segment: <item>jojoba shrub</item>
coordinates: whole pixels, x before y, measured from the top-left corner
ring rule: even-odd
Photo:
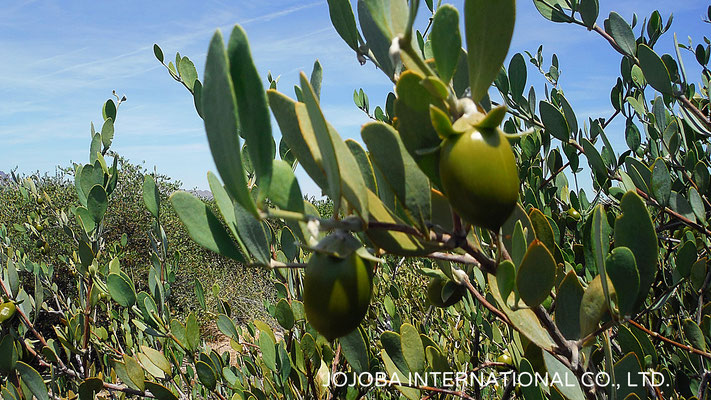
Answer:
[[[708,266],[710,194],[709,39],[680,43],[669,33],[672,19],[657,12],[629,20],[614,12],[601,17],[597,0],[532,0],[543,18],[600,37],[620,59],[620,75],[609,94],[614,113],[582,121],[566,96],[556,55],[548,67],[543,54],[508,54],[516,17],[515,0],[464,0],[460,6],[415,0],[358,0],[355,12],[349,0],[327,0],[333,28],[361,62],[374,64],[395,87],[371,114],[367,93],[354,87],[354,104],[374,120],[362,126],[360,140],[343,140],[320,106],[323,68],[317,60],[310,75],[302,73],[293,95],[284,93],[270,74],[265,85],[255,66],[244,28],[235,25],[227,41],[218,30],[209,45],[201,79],[189,57],[179,55],[167,63],[161,47],[154,45],[154,56],[193,97],[218,171],[207,176],[215,206],[185,190],[169,194],[170,212],[153,175],[145,175],[140,196],[150,219],[147,286],[139,288],[125,270],[120,247],[107,243],[104,222],[118,185],[117,157],[108,160],[119,99],[105,103],[101,132],[92,132],[89,162],[74,169],[77,204],[57,217],[75,249],[65,263],[76,271],[76,295],[57,291],[53,267],[16,250],[6,228],[0,229],[4,301],[17,307],[1,324],[0,369],[3,398],[114,397],[253,399],[583,399],[708,398],[711,334],[711,271]],[[185,317],[174,314],[170,296],[182,260],[170,247],[165,226],[168,213],[175,212],[194,242],[215,254],[246,266],[233,272],[251,280],[267,275],[276,297],[262,299],[269,318],[238,321],[220,286],[206,287],[201,279],[194,281],[194,296],[201,309],[214,300],[209,315],[222,335],[219,343],[204,340],[194,309]],[[294,171],[301,167],[329,199],[319,204],[306,200]],[[609,141],[611,120],[624,120],[626,148],[614,148]],[[60,316],[51,335],[34,329],[39,316]],[[581,189],[567,181],[590,170],[592,187]],[[539,71],[550,85],[532,87],[526,77]],[[659,52],[661,40],[674,42],[673,55]],[[430,14],[428,27],[416,26],[418,12]],[[702,76],[691,76],[684,65],[699,63]],[[20,273],[34,277],[34,286],[19,278]]]

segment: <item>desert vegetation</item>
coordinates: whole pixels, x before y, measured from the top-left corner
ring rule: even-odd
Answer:
[[[5,399],[95,398],[336,399],[708,399],[711,328],[709,249],[710,175],[709,38],[678,42],[670,17],[657,12],[628,20],[616,13],[600,16],[598,0],[532,0],[546,24],[558,23],[600,37],[620,58],[619,77],[609,96],[615,113],[585,120],[576,113],[559,81],[559,59],[541,53],[508,54],[517,13],[515,0],[467,0],[455,5],[413,0],[358,0],[355,10],[349,0],[327,0],[333,28],[362,63],[375,65],[394,88],[372,112],[366,92],[354,86],[354,105],[370,116],[358,140],[343,140],[321,108],[323,67],[317,60],[294,88],[284,88],[270,74],[264,79],[256,69],[245,30],[237,24],[229,34],[216,31],[209,45],[202,75],[187,55],[167,58],[158,43],[152,49],[157,60],[194,101],[197,118],[202,119],[217,171],[207,174],[210,196],[180,189],[180,183],[127,161],[113,149],[114,125],[125,97],[105,101],[100,124],[92,125],[87,163],[60,168],[55,176],[11,174],[0,182],[0,292],[0,392]],[[302,168],[325,195],[324,201],[302,191],[295,169]],[[624,119],[626,148],[612,147],[610,123]],[[674,41],[674,54],[662,54],[654,48],[661,39]],[[528,74],[542,74],[544,87],[531,86]],[[589,172],[590,188],[569,183]],[[688,74],[684,64],[699,63],[700,77]],[[417,13],[428,14],[427,26],[417,26]]]

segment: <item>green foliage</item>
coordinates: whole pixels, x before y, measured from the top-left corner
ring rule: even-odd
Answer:
[[[155,58],[193,95],[219,175],[208,174],[213,202],[182,192],[158,175],[145,176],[108,150],[114,140],[113,123],[122,100],[104,103],[102,133],[93,132],[88,163],[73,167],[74,185],[58,185],[57,205],[42,180],[20,179],[0,191],[19,208],[2,215],[9,223],[0,227],[0,259],[3,268],[0,372],[3,397],[90,395],[102,390],[136,396],[242,399],[360,398],[391,399],[451,398],[596,399],[708,397],[711,324],[708,213],[710,189],[708,45],[677,44],[676,58],[653,49],[669,26],[656,11],[639,26],[614,12],[598,27],[599,1],[532,0],[545,20],[581,26],[604,38],[622,58],[619,77],[609,96],[615,111],[612,117],[580,120],[559,82],[561,68],[555,53],[545,70],[543,52],[512,55],[508,69],[503,67],[514,25],[515,2],[464,1],[466,51],[461,48],[456,7],[426,2],[433,24],[430,36],[413,27],[420,2],[360,0],[355,17],[349,1],[328,1],[334,29],[363,62],[373,62],[396,87],[371,116],[367,93],[354,89],[355,105],[378,121],[364,125],[360,133],[367,150],[354,141],[343,141],[322,111],[320,97],[323,68],[316,61],[310,80],[302,72],[295,100],[279,92],[270,73],[266,95],[253,63],[244,30],[236,25],[226,49],[219,31],[209,46],[203,85],[191,60],[179,54],[166,66],[162,49],[154,45]],[[554,375],[570,385],[459,385],[416,381],[411,373],[488,371],[495,375],[507,370]],[[256,319],[232,308],[240,303],[223,290],[237,275],[252,281],[268,278],[271,293],[260,298],[267,317]],[[333,373],[385,373],[386,387],[333,385]],[[178,218],[196,243],[215,253],[206,272],[185,278],[180,267],[205,260],[204,254],[190,249]],[[294,169],[300,164],[328,198],[304,200]],[[606,130],[613,118],[625,118],[627,150],[612,148]],[[448,143],[477,137],[498,147],[467,149],[449,164]],[[700,84],[690,84],[680,50],[689,50],[703,70]],[[529,87],[527,59],[549,84],[538,102],[534,87]],[[207,343],[195,310],[216,326],[221,345]],[[49,233],[69,235],[59,256],[50,258]],[[641,381],[640,371],[655,371],[668,383],[655,389]],[[589,164],[593,188],[578,188],[581,157]],[[611,386],[591,386],[583,377],[592,372],[609,373]],[[277,153],[267,110],[271,109],[283,136]],[[510,195],[471,201],[513,183]],[[128,245],[139,231],[148,236],[141,250]],[[224,257],[246,262],[245,268],[227,263]],[[461,174],[467,177],[454,186],[448,178]],[[140,224],[125,216],[128,212],[143,216]],[[485,161],[472,173],[469,164]],[[226,282],[210,285],[209,276]]]

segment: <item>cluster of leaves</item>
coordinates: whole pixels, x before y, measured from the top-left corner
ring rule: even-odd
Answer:
[[[71,293],[75,288],[75,278],[67,267],[65,258],[71,255],[74,249],[55,217],[60,210],[68,210],[78,202],[77,194],[73,182],[65,177],[74,175],[72,168],[60,168],[53,176],[36,174],[26,177],[21,177],[13,173],[15,178],[0,186],[0,201],[5,205],[0,211],[0,221],[7,227],[15,248],[20,250],[34,261],[52,264],[57,271],[53,280],[62,292]],[[181,256],[181,267],[177,272],[171,295],[171,303],[177,315],[184,316],[197,305],[194,294],[194,282],[198,280],[208,287],[218,284],[222,298],[234,307],[236,317],[242,320],[251,319],[263,313],[261,298],[272,298],[271,289],[265,276],[243,279],[243,274],[234,274],[233,270],[243,268],[239,264],[203,249],[191,240],[172,208],[164,202],[161,206],[161,212],[172,252],[178,252]],[[119,184],[110,199],[110,212],[106,214],[104,238],[107,244],[125,244],[121,249],[121,261],[123,268],[140,290],[148,286],[146,260],[150,258],[150,240],[148,231],[151,224],[150,214],[143,205],[142,190],[144,176],[149,173],[139,165],[133,164],[119,155],[110,153],[118,158],[118,167],[121,172]],[[158,173],[152,173],[160,190],[160,197],[165,200],[169,195],[180,188],[180,183]],[[216,309],[216,301],[208,300],[208,309]],[[201,313],[201,323],[209,321]],[[76,228],[76,222],[70,219],[69,224]]]
[[[711,335],[707,303],[709,275],[706,254],[711,232],[707,227],[709,183],[707,49],[697,46],[693,54],[704,70],[700,85],[688,81],[681,54],[658,54],[653,48],[672,25],[656,11],[639,25],[635,15],[631,24],[615,12],[599,24],[598,1],[533,1],[543,17],[554,22],[579,25],[603,37],[621,56],[621,75],[611,93],[614,115],[580,122],[558,81],[561,73],[557,56],[546,70],[542,52],[514,55],[508,68],[502,68],[514,23],[514,2],[464,1],[466,50],[459,35],[459,13],[453,6],[426,4],[433,14],[430,34],[412,30],[419,1],[358,1],[358,25],[349,1],[328,1],[333,26],[362,62],[373,62],[396,86],[373,117],[370,102],[363,91],[354,92],[355,105],[377,121],[363,126],[361,134],[367,150],[354,140],[343,141],[319,108],[322,68],[317,62],[310,78],[302,74],[293,99],[277,91],[277,81],[271,79],[265,100],[242,28],[234,28],[226,49],[219,31],[210,45],[198,106],[222,184],[211,174],[209,180],[229,230],[216,229],[215,218],[186,193],[173,195],[171,201],[196,242],[218,253],[277,271],[287,270],[279,304],[270,309],[290,335],[274,343],[250,332],[267,362],[239,381],[248,397],[279,396],[289,398],[322,393],[308,383],[339,371],[386,371],[390,377],[449,368],[465,372],[490,367],[485,358],[460,356],[452,346],[471,346],[468,355],[492,352],[493,344],[505,344],[517,371],[567,375],[575,384],[520,387],[523,398],[641,398],[661,396],[704,397],[709,382],[707,340]],[[376,270],[376,280],[386,277],[398,255],[411,259],[403,267],[465,286],[471,296],[457,307],[456,315],[477,335],[464,335],[450,324],[451,313],[430,322],[459,337],[441,336],[412,304],[398,308],[376,291],[386,308],[374,307],[359,329],[333,343],[323,343],[308,325],[293,325],[303,317],[300,301],[303,258],[286,256],[294,238],[302,249],[325,251],[331,239],[324,232],[346,230],[359,237],[363,246],[387,261]],[[441,193],[439,146],[472,113],[491,113],[486,125],[500,117],[503,104],[509,113],[502,124],[517,157],[521,201],[498,233],[467,224],[451,211],[446,193]],[[302,200],[293,162],[297,162],[333,202],[335,218],[324,218]],[[479,387],[423,387],[412,382],[396,387],[405,397],[415,399],[429,392],[464,398],[481,395]],[[627,118],[627,150],[613,149],[605,130],[614,118]],[[565,170],[578,175],[585,159],[592,170],[593,195],[569,185]],[[549,83],[541,100],[527,83],[527,58]],[[276,221],[289,230],[277,247],[263,228]],[[613,379],[609,386],[597,386],[583,380],[586,373],[602,371]],[[282,133],[277,160],[268,114],[270,107]],[[368,393],[386,398],[393,393],[360,386],[344,394],[351,399]],[[637,384],[648,369],[663,375],[664,385]],[[492,396],[512,397],[513,387],[490,389]],[[477,329],[486,321],[496,320],[504,329]],[[437,260],[436,268],[424,267],[425,258]],[[325,396],[344,395],[333,385]],[[492,82],[498,91],[496,98],[488,97]],[[303,351],[314,365],[301,362]]]
[[[178,187],[163,176],[148,174],[109,151],[113,135],[112,125],[122,101],[109,100],[104,106],[104,122],[101,132],[92,131],[92,143],[88,165],[74,165],[74,182],[70,186],[61,178],[36,180],[15,176],[0,188],[3,200],[8,205],[0,229],[0,261],[2,265],[2,325],[0,339],[3,351],[0,391],[4,399],[65,397],[82,399],[124,397],[134,395],[165,399],[202,396],[204,390],[191,384],[197,377],[199,355],[209,358],[215,330],[201,328],[198,317],[214,326],[214,309],[241,320],[260,315],[261,299],[272,298],[264,276],[252,275],[247,286],[234,272],[244,267],[198,248],[187,236],[171,208],[160,202]],[[195,296],[194,281],[212,285],[213,296]],[[174,248],[169,248],[168,229]]]

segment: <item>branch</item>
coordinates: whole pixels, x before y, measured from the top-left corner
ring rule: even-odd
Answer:
[[[624,56],[631,57],[635,64],[638,64],[638,60],[633,56],[631,56],[624,52],[621,48],[611,36],[602,28],[599,25],[595,24],[592,30],[600,35],[609,42],[612,47],[619,53]]]
[[[473,296],[486,308],[505,323],[513,327],[513,325],[507,316],[500,310],[488,302],[481,293],[474,288],[470,281],[468,277],[465,278],[464,284]]]
[[[440,260],[453,262],[466,265],[471,265],[480,266],[481,264],[475,258],[468,254],[464,255],[451,254],[447,253],[439,252],[435,252],[424,257]]]
[[[577,346],[576,342],[569,342],[562,334],[557,326],[543,307],[540,305],[531,309],[542,324],[543,324],[557,345],[562,354],[567,358],[571,358],[573,353],[572,346]]]
[[[697,108],[686,96],[682,94],[676,98],[680,101],[681,105],[689,111],[694,114],[694,116],[702,122],[709,129],[711,129],[711,123],[708,118],[704,115],[702,111]]]
[[[697,398],[702,399],[708,386],[709,380],[711,377],[711,372],[707,371],[705,371],[702,378],[700,385],[699,384],[698,394]]]
[[[459,244],[459,247],[473,257],[477,261],[478,261],[483,272],[489,273],[493,275],[496,275],[497,266],[495,261],[484,254],[480,250],[473,246],[470,242],[465,240],[464,242]]]
[[[692,221],[672,210],[667,207],[662,207],[657,201],[653,199],[647,194],[641,190],[637,188],[637,193],[646,200],[654,205],[658,207],[664,212],[682,222],[686,225],[693,228],[702,233],[706,234],[707,236],[711,236],[711,231],[702,226],[697,223]]]
[[[570,161],[568,161],[561,167],[545,180],[539,185],[539,190],[543,189],[545,186],[559,174],[562,172],[570,165]]]
[[[708,359],[711,359],[711,353],[706,352],[677,342],[661,335],[648,329],[642,325],[638,323],[633,320],[627,320],[630,324],[641,330],[653,338],[679,348],[693,353]]]
[[[336,373],[338,369],[339,360],[341,351],[341,344],[339,343],[336,349],[335,355],[333,360],[332,367],[331,376],[335,376]],[[333,395],[335,388],[332,388],[329,392],[329,394],[327,398],[327,400],[331,400],[333,399]]]

